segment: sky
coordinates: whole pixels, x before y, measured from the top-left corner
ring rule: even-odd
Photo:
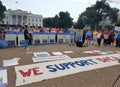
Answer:
[[[59,14],[60,11],[66,12],[67,10],[70,14],[70,16],[75,20],[73,21],[77,21],[78,18],[81,13],[85,11],[87,7],[89,7],[94,4],[96,4],[94,3],[98,0],[1,0],[4,6],[6,6],[7,9],[14,9],[12,10],[20,9],[24,11],[32,12],[34,14],[39,14],[43,16],[44,17],[54,17],[54,16]],[[115,7],[119,9],[120,9],[120,0],[107,0],[107,1],[113,9]],[[16,3],[17,2],[19,3]]]

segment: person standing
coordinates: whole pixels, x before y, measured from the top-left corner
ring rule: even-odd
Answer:
[[[74,47],[74,41],[75,37],[74,39],[75,34],[75,30],[73,26],[69,29],[69,33],[71,37],[71,40],[69,44],[70,46],[73,45]]]
[[[33,40],[33,30],[32,25],[31,28],[30,26],[28,30],[30,37],[29,45],[32,45],[33,43],[32,44]]]
[[[93,40],[92,45],[97,45],[97,38],[98,40],[97,35],[98,34],[97,30],[94,30],[93,33]]]
[[[120,49],[120,31],[117,31],[116,40],[116,47],[119,47]]]
[[[30,36],[28,30],[28,26],[27,25],[25,26],[24,35],[25,42],[24,49],[27,50],[28,50],[28,45],[30,40]]]
[[[99,47],[101,45],[102,33],[99,29],[97,36],[97,41]]]
[[[86,32],[86,36],[85,37],[87,41],[86,46],[90,45],[91,43],[92,37],[92,33],[90,29]]]
[[[108,29],[105,29],[103,32],[104,43],[103,41],[104,46],[107,46],[109,42],[109,38],[110,32],[109,33]]]

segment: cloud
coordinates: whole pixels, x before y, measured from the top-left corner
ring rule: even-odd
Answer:
[[[120,0],[107,0],[107,2],[111,3],[120,4]]]

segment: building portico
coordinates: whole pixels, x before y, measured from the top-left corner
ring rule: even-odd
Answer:
[[[13,10],[9,9],[5,12],[5,16],[7,16],[2,20],[4,21],[3,24],[14,25],[24,25],[37,26],[43,26],[43,19],[42,15],[38,15],[30,13],[26,12],[28,11],[23,11],[19,9],[17,10]]]

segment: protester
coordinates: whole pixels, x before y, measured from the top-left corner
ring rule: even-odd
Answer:
[[[86,32],[86,36],[85,36],[87,43],[86,41],[86,46],[90,45],[91,43],[92,37],[92,33],[90,29]]]
[[[110,38],[110,45],[114,46],[115,38],[115,34],[114,30],[112,31],[111,32],[109,40]]]
[[[97,41],[99,47],[101,45],[102,33],[99,29],[97,36]]]
[[[33,28],[31,27],[30,26],[28,31],[29,31],[30,38],[29,45],[32,45],[33,39]]]
[[[28,30],[28,26],[26,24],[24,32],[25,44],[24,46],[25,50],[29,50],[28,47],[29,42],[30,40],[30,36]]]
[[[72,27],[69,29],[69,33],[71,36],[71,40],[69,44],[70,46],[73,45],[74,45],[74,41],[75,31],[74,27]]]
[[[104,46],[107,46],[109,42],[109,38],[110,32],[109,33],[108,29],[105,29],[103,32],[104,43],[103,41]]]
[[[82,41],[84,45],[85,43],[85,41],[86,37],[85,39],[86,34],[86,30],[83,30],[83,36]]]
[[[77,48],[78,47],[83,47],[82,36],[82,34],[81,33],[77,33],[75,39]]]
[[[98,34],[97,30],[94,30],[93,33],[93,40],[92,45],[97,45],[97,34]]]
[[[120,47],[120,31],[118,31],[116,37],[116,47]]]

